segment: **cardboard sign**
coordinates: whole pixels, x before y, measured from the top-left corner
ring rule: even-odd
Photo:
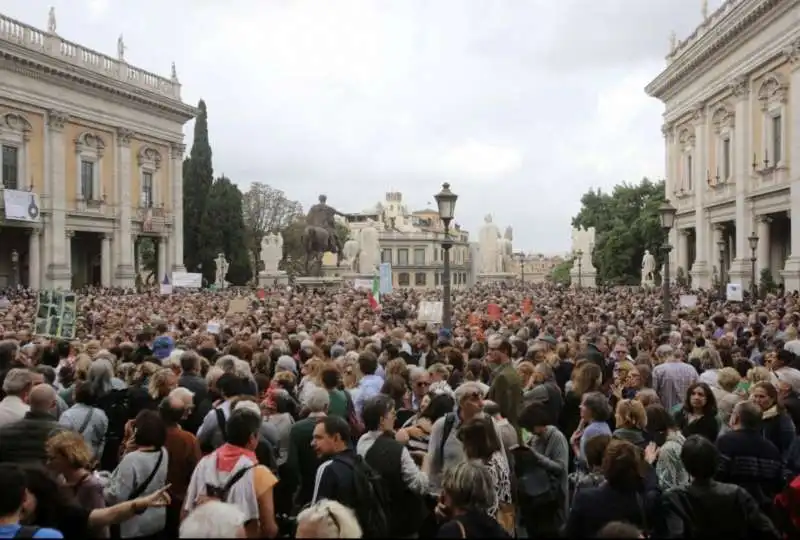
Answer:
[[[523,301],[522,306],[522,312],[527,315],[528,314],[532,312],[533,308],[533,303],[531,299],[527,298]]]
[[[697,295],[681,295],[679,301],[680,307],[690,309],[694,309],[697,304]]]
[[[160,294],[163,295],[171,295],[173,291],[173,286],[170,284],[161,284],[160,287]]]
[[[266,297],[266,291],[262,288],[261,288],[257,290],[256,295],[259,300],[264,300]]]
[[[207,327],[206,329],[208,333],[215,334],[219,334],[221,329],[221,325],[218,322],[214,321],[210,321],[207,323]]]
[[[443,308],[443,302],[439,301],[435,302],[431,301],[423,301],[419,304],[417,321],[428,323],[439,324],[442,322]]]
[[[739,302],[743,301],[743,292],[741,284],[735,283],[728,283],[726,289],[727,301],[732,302]]]
[[[246,313],[248,309],[248,302],[247,298],[243,297],[240,297],[231,299],[229,305],[227,313],[228,316],[239,313]]]
[[[487,306],[487,314],[490,320],[496,320],[500,319],[501,315],[501,309],[499,305],[494,303]]]

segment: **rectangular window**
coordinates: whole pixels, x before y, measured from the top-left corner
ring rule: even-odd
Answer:
[[[392,250],[387,248],[386,248],[382,250],[381,255],[381,262],[384,263],[392,263]]]
[[[772,160],[772,164],[775,165],[779,164],[782,160],[782,116],[779,114],[772,117],[771,130],[772,128],[772,151],[773,155]]]
[[[81,197],[86,201],[91,201],[95,199],[93,191],[94,183],[95,163],[90,161],[81,160],[81,167],[80,190]]]
[[[731,174],[731,142],[729,138],[725,138],[722,142],[722,180],[726,181],[730,178]]]
[[[425,286],[426,284],[426,274],[423,272],[417,272],[419,273],[415,273],[415,285],[418,286]]]
[[[19,152],[17,147],[2,145],[2,176],[0,176],[0,180],[2,180],[2,186],[7,189],[15,190],[19,189]]]
[[[398,266],[409,266],[409,249],[398,249]]]
[[[434,275],[435,279],[435,286],[437,286],[437,288],[440,284],[440,273],[436,272]]]
[[[144,208],[153,208],[153,176],[151,172],[144,172],[142,175],[141,198],[141,203]]]
[[[405,272],[403,272],[398,275],[398,285],[402,287],[408,287],[410,284],[410,277],[409,273]]]
[[[425,248],[414,248],[414,265],[425,265]]]
[[[692,155],[690,154],[686,156],[686,171],[685,175],[687,182],[686,181],[687,188],[690,192],[693,188],[693,174],[692,176],[693,162]]]

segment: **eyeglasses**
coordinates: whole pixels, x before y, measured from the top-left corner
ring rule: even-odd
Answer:
[[[430,383],[426,381],[418,381],[415,383],[417,387],[418,386],[422,387],[425,386],[430,386]]]

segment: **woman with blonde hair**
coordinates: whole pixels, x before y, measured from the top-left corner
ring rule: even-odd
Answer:
[[[354,511],[338,502],[326,499],[322,499],[301,511],[297,516],[296,538],[324,538],[328,539],[343,538],[351,538],[356,539],[362,537],[362,531]]]
[[[535,383],[534,380],[534,374],[535,368],[533,363],[527,360],[519,363],[516,368],[517,373],[521,379],[523,392],[533,387]]]
[[[615,439],[625,440],[632,443],[643,450],[650,441],[646,431],[647,417],[645,408],[639,401],[627,399],[623,399],[618,402],[615,412],[615,422],[616,428],[611,436]]]
[[[304,405],[314,389],[323,387],[321,380],[321,374],[323,366],[323,361],[315,357],[308,360],[303,366],[301,370],[302,378],[298,387],[298,394],[301,405]]]
[[[560,427],[565,436],[569,438],[573,435],[578,428],[581,420],[580,415],[580,409],[583,398],[586,394],[600,391],[602,379],[602,372],[599,366],[593,362],[585,361],[581,361],[575,368],[572,374],[572,387],[566,392],[563,409],[559,421]]]

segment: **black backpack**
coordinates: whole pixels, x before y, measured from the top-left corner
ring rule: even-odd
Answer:
[[[113,471],[119,462],[119,449],[124,437],[125,426],[130,417],[130,401],[128,389],[113,390],[93,405],[103,410],[107,417],[108,423],[106,434],[106,441],[100,463],[100,470]]]
[[[354,509],[365,538],[384,538],[389,536],[389,529],[387,515],[390,505],[389,499],[383,487],[381,476],[363,460],[362,456],[356,456],[353,461],[336,457],[335,460],[353,469],[354,494],[355,498]]]
[[[247,472],[255,467],[254,465],[243,467],[230,476],[223,486],[216,486],[206,483],[206,495],[219,500],[222,502],[227,502],[228,497],[232,488]]]
[[[279,474],[276,451],[271,443],[259,433],[258,438],[258,445],[255,452],[260,464],[266,466],[278,478]],[[227,420],[222,410],[219,406],[215,411],[218,425],[224,441],[227,439],[227,429],[226,431]]]

